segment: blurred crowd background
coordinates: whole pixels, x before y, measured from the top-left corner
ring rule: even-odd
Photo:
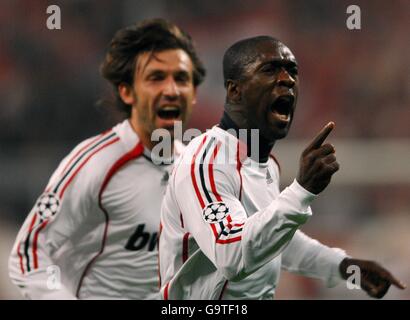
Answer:
[[[2,0],[0,4],[0,299],[21,298],[7,277],[7,259],[18,229],[59,162],[77,143],[111,126],[123,118],[108,102],[111,96],[111,88],[99,74],[99,67],[110,39],[118,28],[152,17],[164,17],[176,23],[191,34],[207,69],[206,81],[200,86],[198,101],[190,126],[204,130],[216,124],[222,113],[224,94],[222,79],[222,57],[226,48],[239,39],[260,34],[273,35],[289,45],[299,63],[301,92],[291,134],[274,149],[283,169],[283,186],[295,177],[299,155],[305,144],[330,119],[337,123],[330,139],[336,146],[341,168],[331,185],[313,204],[314,215],[302,230],[329,245],[345,248],[350,255],[380,261],[405,283],[410,284],[410,63],[409,29],[410,2],[406,0],[383,1],[269,0],[240,1],[194,0],[185,1],[127,0],[112,1],[106,0],[34,1]],[[366,295],[358,290],[348,290],[344,284],[329,290],[322,283],[283,272],[277,295],[278,299],[366,299]],[[62,18],[62,30],[48,30],[46,8],[53,3],[60,6]],[[346,26],[346,8],[351,4],[359,5],[361,12],[361,30],[348,30]],[[410,290],[390,289],[386,299],[410,299]]]

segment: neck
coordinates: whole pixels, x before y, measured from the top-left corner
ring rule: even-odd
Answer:
[[[258,139],[252,139],[252,133],[250,129],[240,128],[228,114],[226,111],[225,111],[221,120],[220,119],[219,127],[225,130],[229,130],[231,132],[235,134],[238,139],[242,140],[247,139],[243,142],[245,142],[247,146],[247,156],[254,160],[258,162],[263,163],[267,162],[272,149],[274,145],[275,141],[270,141],[258,134]],[[243,132],[241,135],[239,129],[246,130],[246,137],[243,137]]]
[[[151,135],[145,131],[139,126],[137,121],[131,117],[129,121],[133,130],[137,135],[139,139],[143,145],[145,150],[148,150],[151,154],[154,157],[173,158],[174,148],[173,137],[170,132],[168,136],[172,139],[168,139],[168,137],[164,137],[161,141],[152,141]],[[170,141],[171,146],[167,145]],[[158,148],[154,147],[158,146]]]

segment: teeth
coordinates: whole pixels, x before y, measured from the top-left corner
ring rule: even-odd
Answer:
[[[165,106],[161,108],[161,110],[168,111],[180,110],[179,109],[179,108],[175,106]]]
[[[279,117],[281,120],[288,121],[290,119],[290,115],[289,114],[287,115],[279,115]]]
[[[169,106],[164,106],[160,108],[157,112],[157,114],[160,118],[167,119],[174,119],[179,117],[181,113],[181,109],[180,111],[179,107],[175,106],[167,105]]]
[[[282,114],[278,112],[276,110],[274,111],[273,112],[278,119],[282,121],[289,121],[290,119],[290,114]]]
[[[278,118],[284,121],[288,121],[290,117],[289,114],[285,115],[279,114]]]
[[[293,100],[293,98],[288,96],[280,96],[282,97],[278,97],[271,107],[271,111],[280,115],[282,115],[287,119],[291,111]]]

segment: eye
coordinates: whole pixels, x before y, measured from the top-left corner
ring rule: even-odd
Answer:
[[[161,81],[165,79],[165,74],[161,72],[155,72],[153,73],[152,73],[147,76],[147,80],[152,81]]]
[[[261,72],[265,73],[266,74],[274,74],[277,70],[278,69],[274,66],[269,64],[270,65],[265,65],[265,66],[261,68]]]
[[[186,83],[190,81],[190,77],[188,73],[184,72],[180,72],[175,75],[175,81],[179,83]]]

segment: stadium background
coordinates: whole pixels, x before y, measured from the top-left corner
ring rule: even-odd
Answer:
[[[204,130],[215,124],[221,115],[224,98],[221,67],[223,51],[235,41],[244,37],[262,34],[274,35],[289,45],[299,61],[301,92],[293,127],[289,137],[275,146],[275,153],[282,165],[284,186],[296,175],[299,154],[307,141],[329,120],[336,121],[336,127],[329,140],[336,145],[341,168],[332,183],[313,205],[314,215],[302,230],[329,245],[342,247],[351,255],[380,261],[405,283],[410,284],[410,165],[410,67],[408,38],[410,5],[408,0],[382,1],[288,1],[258,0],[254,1],[214,0],[167,1],[143,0],[110,1],[106,0],[90,1],[75,0],[67,1],[24,1],[2,0],[0,6],[0,241],[0,299],[20,298],[7,276],[7,259],[18,229],[62,157],[81,140],[109,127],[122,117],[112,109],[95,103],[102,97],[110,97],[110,86],[99,76],[98,69],[109,41],[118,28],[146,18],[162,17],[172,20],[192,34],[209,73],[199,90],[199,99],[190,126]],[[278,299],[367,299],[366,295],[359,290],[349,290],[343,285],[329,290],[319,282],[283,272],[277,294]],[[360,5],[362,15],[362,30],[349,31],[346,26],[346,7],[351,4]],[[46,7],[52,4],[60,5],[62,17],[62,30],[49,31],[46,27]],[[401,291],[391,288],[386,299],[410,299],[410,290]]]

